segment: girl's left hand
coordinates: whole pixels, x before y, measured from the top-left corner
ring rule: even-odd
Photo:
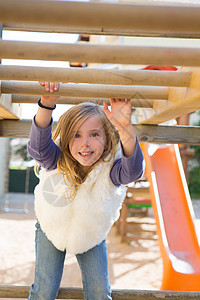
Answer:
[[[104,102],[103,107],[104,112],[111,123],[119,130],[131,125],[131,104],[130,99],[122,99],[112,98],[110,99],[111,111],[108,108],[108,106],[106,102]]]
[[[131,121],[131,104],[130,99],[121,99],[111,98],[110,100],[111,108],[111,112],[108,108],[108,104],[104,103],[103,108],[104,112],[111,123],[115,126],[118,131],[123,150],[123,152],[126,157],[130,157],[134,154],[136,145],[136,138],[133,127],[132,128]]]

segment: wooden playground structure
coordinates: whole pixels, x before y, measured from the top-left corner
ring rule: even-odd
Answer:
[[[200,128],[192,126],[171,125],[164,123],[196,111],[200,109],[200,47],[150,46],[139,46],[129,45],[85,42],[70,44],[13,41],[0,39],[0,59],[23,59],[57,61],[68,61],[72,63],[85,63],[90,66],[86,68],[72,67],[68,68],[36,67],[0,65],[0,137],[16,137],[25,138],[29,137],[31,120],[21,120],[21,103],[36,103],[42,94],[47,94],[37,81],[53,81],[62,83],[57,94],[61,96],[57,104],[76,104],[87,100],[101,103],[113,97],[118,98],[130,98],[133,108],[140,108],[140,116],[134,120],[133,126],[140,142],[149,143],[200,145]],[[200,39],[200,5],[189,4],[183,5],[173,5],[161,3],[154,4],[90,2],[19,0],[0,0],[0,14],[1,32],[10,30],[34,32],[56,32],[100,36],[133,36],[157,38],[181,38]],[[165,290],[157,291],[113,290],[113,299],[188,299],[200,299],[200,276],[199,281],[199,287],[192,291],[170,291]],[[28,298],[29,287],[0,286],[0,298]],[[129,65],[179,66],[176,72],[167,71],[124,69],[112,69],[112,64]],[[59,292],[58,299],[83,299],[82,289],[62,288]],[[110,69],[96,68],[89,64],[110,64]]]

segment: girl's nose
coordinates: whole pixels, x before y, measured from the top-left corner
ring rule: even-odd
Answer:
[[[82,145],[85,146],[89,146],[89,138],[88,137],[84,137],[82,141]]]

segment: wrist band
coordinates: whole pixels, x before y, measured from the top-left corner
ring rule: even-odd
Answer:
[[[40,107],[48,110],[54,110],[56,108],[56,104],[55,103],[54,107],[49,107],[45,106],[41,103],[41,99],[39,99],[38,104]]]

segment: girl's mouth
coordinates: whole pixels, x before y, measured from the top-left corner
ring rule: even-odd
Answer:
[[[90,152],[79,152],[80,155],[84,157],[85,157],[89,156],[94,153],[94,151]]]

